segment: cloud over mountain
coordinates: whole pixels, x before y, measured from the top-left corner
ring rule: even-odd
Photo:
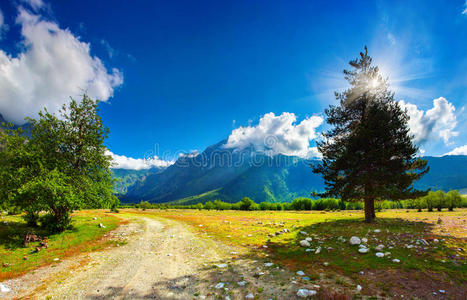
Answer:
[[[19,124],[24,123],[24,117],[35,117],[38,112],[45,107],[51,112],[56,112],[64,103],[68,102],[70,96],[78,98],[85,92],[93,98],[105,101],[112,97],[115,88],[123,83],[123,74],[116,69],[108,71],[100,59],[90,54],[90,44],[81,41],[67,29],[62,29],[56,23],[44,20],[40,15],[33,14],[20,6],[16,21],[21,27],[23,51],[14,57],[0,49],[0,103],[0,111],[7,120]],[[30,1],[31,6],[39,8],[43,1]]]
[[[156,156],[152,157],[149,159],[133,158],[122,155],[118,155],[111,152],[112,151],[107,151],[106,155],[110,155],[112,157],[114,164],[113,168],[128,169],[134,170],[149,169],[154,167],[159,168],[164,168],[169,166],[173,164],[173,161],[167,161],[163,160]]]
[[[293,113],[285,112],[277,116],[271,112],[261,117],[258,126],[242,126],[232,131],[225,146],[227,148],[235,148],[240,150],[253,145],[257,151],[262,151],[270,155],[280,154],[298,156],[304,158],[316,157],[320,155],[315,147],[310,147],[310,142],[317,137],[316,129],[323,123],[323,118],[319,116],[313,116],[306,119],[297,124],[297,116]]]
[[[410,131],[414,136],[415,143],[421,144],[430,139],[439,138],[443,139],[445,144],[449,144],[452,137],[456,137],[459,133],[455,129],[457,125],[457,119],[455,113],[455,108],[453,104],[449,102],[443,97],[438,98],[433,100],[433,108],[426,111],[420,110],[415,104],[407,103],[402,100],[399,103],[403,109],[407,109],[408,114],[410,117],[409,123]]]
[[[444,154],[445,155],[467,155],[467,144],[456,148],[449,152]]]

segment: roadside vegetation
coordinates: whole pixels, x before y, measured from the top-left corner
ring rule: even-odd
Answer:
[[[3,280],[16,277],[41,266],[58,263],[65,257],[72,256],[84,252],[99,250],[113,243],[112,241],[104,238],[106,233],[116,228],[122,221],[114,215],[95,210],[93,211],[79,211],[73,215],[73,228],[55,234],[51,234],[45,229],[41,227],[32,227],[27,225],[23,218],[19,215],[0,215],[0,280]],[[26,241],[26,237],[29,237],[29,241]]]

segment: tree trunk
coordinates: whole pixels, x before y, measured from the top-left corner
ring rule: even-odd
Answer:
[[[375,216],[374,207],[374,199],[370,197],[368,197],[364,199],[365,207],[365,222],[370,223],[374,220]]]

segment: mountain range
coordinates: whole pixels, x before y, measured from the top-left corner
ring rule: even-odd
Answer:
[[[288,202],[297,197],[309,197],[312,191],[324,191],[324,183],[320,175],[313,173],[311,166],[320,160],[308,160],[293,156],[277,155],[271,156],[255,150],[252,146],[240,151],[223,147],[227,141],[222,141],[209,147],[202,153],[195,155],[186,155],[181,157],[172,165],[164,169],[141,170],[137,171],[116,169],[114,173],[116,178],[128,178],[125,188],[118,191],[121,202],[134,202],[147,201],[155,203],[193,204],[217,199],[229,202],[236,202],[246,196],[257,202]],[[457,189],[463,192],[467,192],[467,156],[454,156],[432,157],[426,156],[431,171],[413,185],[418,189],[446,190]]]

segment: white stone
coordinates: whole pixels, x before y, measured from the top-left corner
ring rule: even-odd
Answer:
[[[265,265],[264,263],[265,267],[270,267],[274,265],[273,263],[265,263]]]
[[[98,226],[101,228],[106,228],[106,226],[101,223],[100,222]]]
[[[228,265],[224,263],[222,264],[216,264],[216,267],[221,268],[226,268]]]
[[[367,248],[363,248],[365,247],[361,248],[357,251],[360,253],[365,254],[363,253],[368,253],[369,251],[369,249]]]
[[[320,247],[318,247],[315,252],[315,254],[319,254],[320,253],[322,248]]]
[[[380,233],[382,231],[379,229],[375,229],[374,232],[376,233]]]
[[[304,231],[300,231],[300,234],[304,235],[308,235],[308,233]]]
[[[323,264],[324,266],[328,266],[330,264],[328,262],[324,262]]]
[[[382,244],[379,245],[374,248],[378,251],[381,251],[386,247]]]
[[[356,288],[358,293],[359,292],[362,290],[362,287],[359,285],[358,284]]]
[[[59,258],[54,258],[53,261],[59,261]]]
[[[309,247],[310,245],[310,243],[306,240],[301,240],[300,242],[300,246],[305,247]]]
[[[381,258],[384,257],[384,253],[380,252],[378,252],[377,251],[376,256]]]
[[[363,238],[360,240],[364,243],[367,243],[368,241],[368,239],[367,238]]]
[[[295,273],[300,276],[305,276],[305,273],[302,271],[300,270]]]
[[[356,237],[357,236],[352,236],[350,239],[350,244],[353,245],[357,245],[361,244],[361,242],[360,238]]]
[[[246,285],[246,281],[241,281],[236,283],[240,286],[245,286]]]
[[[313,296],[317,294],[318,293],[314,290],[303,289],[299,289],[296,295],[301,298],[305,298]]]
[[[251,293],[250,293],[246,295],[245,298],[246,299],[254,299],[254,295]]]
[[[445,290],[441,290],[441,288],[439,291],[441,294],[445,294]]]
[[[309,252],[314,251],[312,249],[308,248],[304,251],[307,252]]]
[[[1,282],[0,284],[0,292],[2,293],[6,293],[11,292],[11,289],[3,284]]]
[[[393,259],[392,261],[396,263],[400,263],[400,260],[398,259]]]
[[[313,241],[312,240],[312,238],[311,237],[307,237],[305,240],[309,242]]]
[[[225,284],[221,282],[219,283],[215,286],[216,289],[220,289],[224,288]]]

